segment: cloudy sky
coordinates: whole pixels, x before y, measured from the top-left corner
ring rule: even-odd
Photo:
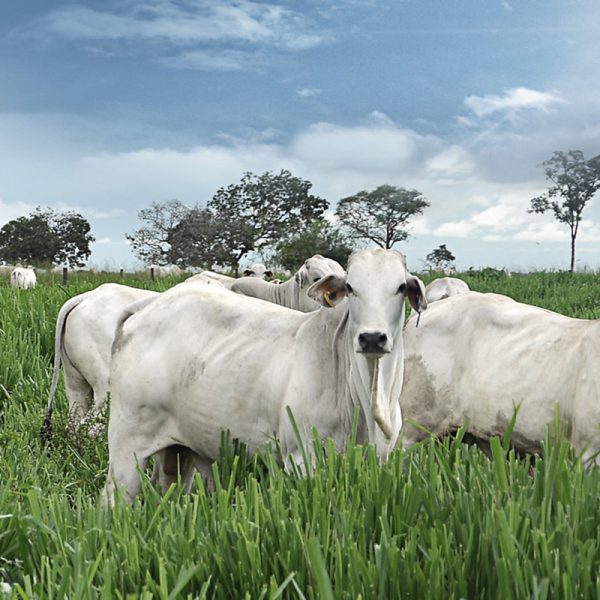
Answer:
[[[138,227],[137,211],[153,202],[176,198],[188,204],[205,204],[219,187],[238,182],[243,173],[285,169],[314,183],[313,191],[334,203],[345,196],[386,183],[421,190],[432,205],[413,223],[411,238],[400,246],[414,271],[421,267],[426,254],[443,242],[457,257],[458,267],[569,268],[568,230],[548,216],[526,214],[529,200],[547,187],[540,163],[557,150],[581,149],[588,158],[600,153],[599,3],[595,0],[352,0],[255,1],[239,0],[3,0],[0,4],[0,225],[39,206],[78,210],[90,220],[96,238],[90,262],[101,267],[133,266],[135,262],[123,236]],[[600,269],[600,197],[586,208],[578,243],[578,265]]]

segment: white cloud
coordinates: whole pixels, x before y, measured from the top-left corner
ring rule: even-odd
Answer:
[[[194,50],[171,56],[159,58],[158,61],[165,66],[180,69],[186,69],[202,71],[214,71],[229,72],[257,70],[265,66],[267,62],[264,56],[258,53],[253,53],[234,50]]]
[[[124,9],[118,11],[96,10],[86,6],[74,4],[62,6],[51,11],[36,22],[39,28],[55,35],[71,39],[116,41],[121,40],[160,40],[177,45],[186,45],[211,42],[243,42],[257,44],[267,44],[292,50],[299,50],[316,46],[324,42],[327,36],[310,30],[310,26],[301,14],[279,5],[241,0],[225,0],[217,2],[210,0],[199,0],[183,3],[172,0],[147,0],[126,3]]]
[[[564,99],[556,92],[543,92],[523,87],[518,87],[507,90],[502,96],[492,94],[484,96],[478,96],[474,95],[467,97],[464,101],[465,106],[471,110],[479,118],[487,117],[495,113],[511,113],[523,109],[532,109],[547,112],[552,105],[563,103]]]
[[[320,89],[310,88],[301,88],[296,91],[297,95],[303,98],[310,98],[315,97],[321,94],[321,90]]]
[[[471,174],[474,169],[474,163],[468,152],[463,148],[456,145],[452,145],[434,156],[427,161],[426,165],[433,176],[444,176],[448,177],[463,176]]]

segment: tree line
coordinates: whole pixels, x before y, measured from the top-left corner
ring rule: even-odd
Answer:
[[[407,237],[406,227],[411,217],[422,213],[429,204],[420,192],[384,184],[370,192],[364,191],[340,200],[335,211],[336,223],[332,222],[325,217],[330,202],[311,193],[312,183],[292,175],[289,171],[283,170],[278,173],[268,172],[258,175],[246,172],[238,183],[219,188],[205,206],[189,207],[176,200],[153,204],[137,213],[144,226],[127,236],[134,252],[143,262],[161,264],[173,263],[183,267],[194,266],[211,269],[218,266],[237,271],[241,260],[251,252],[268,253],[272,261],[286,269],[295,269],[310,255],[320,253],[344,264],[357,243],[367,241],[387,249]]]
[[[293,270],[308,256],[319,253],[345,264],[348,256],[357,245],[371,243],[386,249],[409,237],[407,226],[411,218],[421,214],[430,204],[420,191],[384,184],[370,191],[362,190],[338,201],[333,219],[326,217],[329,201],[311,193],[312,183],[281,169],[280,173],[267,172],[260,175],[246,172],[238,183],[219,188],[205,206],[188,206],[177,200],[155,202],[137,213],[143,226],[126,236],[135,255],[146,264],[176,264],[182,267],[194,266],[211,269],[218,266],[237,271],[241,260],[251,252],[261,253],[283,268]],[[90,244],[95,241],[89,222],[79,213],[72,211],[61,212],[38,207],[30,215],[11,220],[0,229],[0,262],[38,265],[67,264],[71,266],[83,266],[91,254]],[[568,226],[570,233],[570,271],[574,270],[576,241],[584,208],[600,188],[600,155],[588,160],[580,150],[555,151],[552,157],[542,163],[550,186],[544,194],[531,200],[528,212],[542,214],[550,211],[556,220]],[[448,266],[455,258],[444,244],[426,256],[429,264]]]

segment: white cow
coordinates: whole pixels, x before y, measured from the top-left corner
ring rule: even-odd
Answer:
[[[334,274],[343,277],[345,273],[344,269],[335,261],[317,254],[306,260],[302,267],[296,272],[294,276],[285,282],[274,285],[273,283],[264,281],[255,277],[246,277],[235,280],[230,289],[236,293],[257,298],[303,312],[310,312],[318,309],[321,305],[307,295],[307,291],[312,284],[330,274]]]
[[[255,263],[248,268],[246,268],[242,273],[242,277],[252,277],[261,279],[265,279],[265,277],[273,278],[273,272],[267,269],[264,264],[260,263]]]
[[[403,373],[403,343],[404,299],[407,295],[415,309],[427,306],[422,282],[407,272],[403,255],[395,251],[378,249],[356,252],[350,259],[347,277],[330,275],[314,284],[309,293],[323,304],[335,307],[304,314],[252,298],[229,293],[214,286],[176,286],[139,311],[125,311],[116,335],[111,365],[111,406],[109,426],[109,470],[103,501],[112,502],[116,485],[124,488],[126,500],[131,501],[140,491],[138,466],[143,469],[149,457],[157,453],[163,457],[164,475],[176,478],[176,455],[180,454],[183,471],[192,463],[207,475],[211,464],[219,455],[221,432],[228,430],[252,452],[278,438],[287,467],[292,459],[302,465],[302,453],[286,411],[290,407],[299,429],[302,443],[311,448],[313,426],[323,438],[331,436],[337,449],[343,450],[351,431],[355,407],[360,410],[359,438],[374,443],[379,456],[384,460],[395,443],[402,423],[399,402]]]
[[[235,278],[210,271],[202,271],[200,274],[193,275],[185,280],[184,283],[198,283],[196,282],[204,283],[215,282],[228,289],[230,289],[233,284],[236,280]]]
[[[105,404],[109,388],[109,367],[111,348],[118,319],[124,308],[132,303],[149,300],[158,297],[160,293],[112,283],[108,283],[69,299],[61,308],[57,318],[55,340],[55,353],[53,377],[48,399],[48,408],[42,431],[42,438],[49,438],[51,431],[51,419],[61,363],[63,364],[65,386],[69,404],[70,424],[73,429],[79,428],[86,417],[92,422],[101,412]]]
[[[441,278],[438,278],[429,283],[425,288],[427,301],[429,303],[433,302],[470,291],[470,289],[466,282],[460,279],[452,277],[445,277]]]
[[[200,281],[205,283],[207,279],[217,280],[221,285],[230,290],[234,283],[240,279],[232,277],[211,271],[206,270],[197,275],[190,277],[186,281],[191,282]],[[272,271],[266,269],[265,265],[256,263],[249,268],[245,269],[242,274],[242,278],[264,279],[265,275],[271,277],[273,275]]]
[[[401,403],[405,422],[403,432],[405,446],[427,435],[409,423],[416,422],[439,435],[458,429],[470,419],[469,432],[480,439],[504,434],[516,406],[520,405],[512,440],[515,446],[524,451],[537,451],[544,437],[546,425],[554,423],[556,402],[562,418],[568,421],[570,439],[576,448],[591,453],[600,450],[600,381],[597,375],[600,353],[600,322],[570,318],[547,310],[521,303],[501,295],[470,292],[431,304],[416,328],[416,320],[410,319],[404,331],[405,355],[405,379]]]
[[[12,271],[16,268],[12,265],[0,264],[0,276],[5,276],[10,278]]]
[[[150,277],[153,269],[155,279],[156,278],[178,277],[184,274],[184,272],[179,266],[175,265],[157,265],[153,264],[148,267],[148,273]]]
[[[30,266],[26,268],[18,267],[14,268],[11,274],[11,287],[14,288],[28,289],[36,287],[36,275],[33,267]]]

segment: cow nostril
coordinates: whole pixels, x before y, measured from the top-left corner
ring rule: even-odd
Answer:
[[[387,335],[383,333],[379,335],[378,341],[381,346],[383,346],[387,341]]]

